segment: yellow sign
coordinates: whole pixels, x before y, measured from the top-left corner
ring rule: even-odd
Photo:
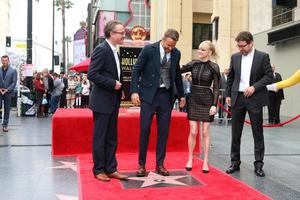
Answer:
[[[16,48],[21,49],[26,49],[27,47],[26,43],[17,43],[16,46]]]

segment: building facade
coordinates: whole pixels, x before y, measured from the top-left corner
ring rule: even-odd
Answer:
[[[175,28],[180,34],[180,38],[177,44],[177,48],[181,50],[182,53],[181,64],[184,64],[188,62],[192,59],[197,59],[197,52],[198,46],[202,40],[212,39],[212,26],[211,19],[213,8],[213,0],[166,0],[162,1],[158,0],[130,0],[126,1],[122,0],[104,0],[102,1],[95,1],[95,3],[99,9],[95,14],[95,21],[94,40],[96,44],[104,37],[101,34],[101,28],[103,24],[100,19],[102,15],[105,15],[105,19],[115,19],[119,20],[125,24],[127,30],[131,30],[135,26],[140,26],[144,27],[147,33],[147,39],[150,42],[154,42],[161,39],[165,31],[169,28]],[[129,35],[127,39],[131,39]]]
[[[300,56],[300,0],[277,1],[287,4],[285,6],[281,6],[274,4],[276,1],[268,0],[263,1],[255,0],[249,0],[249,30],[254,34],[255,48],[268,52],[270,56],[271,62],[276,65],[276,71],[280,73],[283,79],[290,77],[295,72],[300,69],[299,54]],[[299,84],[284,90],[285,94],[285,100],[282,101],[281,114],[285,116],[294,116],[300,113],[299,97],[300,93],[300,86]]]
[[[9,12],[10,8],[10,0],[0,0],[0,11],[1,15],[0,22],[1,29],[0,30],[0,55],[6,54],[6,37],[9,36],[10,36],[9,22],[10,16]]]
[[[130,3],[145,2],[149,2],[150,6],[150,26],[144,24],[147,28],[149,35],[149,41],[154,42],[162,38],[164,31],[169,28],[174,28],[180,32],[180,38],[176,47],[182,51],[181,64],[184,64],[193,59],[197,59],[197,49],[201,41],[209,39],[213,41],[216,46],[218,57],[216,61],[222,70],[230,64],[230,58],[232,54],[238,51],[234,40],[237,34],[241,31],[247,30],[253,33],[255,48],[269,53],[271,61],[277,66],[277,71],[281,74],[283,78],[287,78],[299,69],[299,65],[300,45],[299,29],[300,25],[300,0],[289,0],[285,1],[267,0],[198,0],[151,0],[147,1],[141,0],[104,0],[95,2],[101,10],[112,11],[116,11],[113,17],[125,23],[127,19],[131,17],[129,6]],[[286,98],[283,102],[282,110],[281,114],[287,116],[293,116],[297,114],[300,109],[298,102],[297,95],[299,95],[299,85],[285,90],[286,92]],[[134,21],[130,26],[139,25],[139,21]],[[277,3],[285,3],[288,5],[277,5]]]

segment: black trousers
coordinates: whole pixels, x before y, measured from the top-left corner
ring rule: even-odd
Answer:
[[[117,169],[117,161],[115,155],[117,147],[117,125],[118,115],[119,109],[116,109],[113,113],[109,114],[105,114],[101,113],[93,112],[93,117],[94,123],[92,151],[93,155],[93,160],[94,164],[93,171],[94,175],[101,173],[105,173],[109,174],[115,172]]]
[[[170,122],[172,108],[172,104],[171,91],[167,90],[164,88],[159,88],[157,91],[152,104],[143,101],[141,102],[140,121],[140,128],[139,151],[139,165],[145,165],[146,161],[150,130],[151,130],[151,125],[154,114],[156,114],[157,122],[157,131],[156,154],[156,165],[163,165],[166,153],[166,147],[168,138]]]
[[[231,108],[232,112],[232,132],[231,155],[231,160],[232,164],[240,164],[240,148],[242,132],[245,118],[246,112],[248,112],[250,118],[252,131],[254,140],[254,145],[255,163],[261,164],[263,163],[265,147],[264,146],[263,123],[263,117],[262,106],[256,106],[256,102],[252,102],[251,97],[249,98],[244,97],[243,93],[239,92],[235,105]]]
[[[269,123],[273,124],[277,124],[280,123],[280,113],[281,99],[279,98],[274,97],[274,98],[269,96],[268,113],[268,117],[269,117],[268,119]]]
[[[63,92],[60,97],[59,107],[62,108],[66,108],[67,107],[66,98],[66,92]]]

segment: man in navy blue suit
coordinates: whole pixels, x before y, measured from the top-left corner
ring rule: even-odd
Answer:
[[[8,132],[8,128],[7,128],[9,120],[10,108],[11,108],[12,98],[14,93],[14,89],[16,85],[17,79],[17,71],[11,66],[9,62],[9,57],[6,55],[2,55],[1,60],[2,66],[0,72],[0,101],[1,105],[3,100],[4,105],[4,113],[3,128],[3,132]]]
[[[150,132],[153,115],[156,114],[157,118],[157,129],[156,160],[156,172],[161,175],[168,176],[169,174],[168,170],[163,166],[166,152],[166,147],[169,131],[171,113],[175,96],[180,98],[180,107],[185,106],[185,101],[179,63],[181,54],[179,50],[175,48],[175,46],[179,38],[179,33],[173,29],[168,29],[165,33],[161,41],[145,46],[141,52],[135,65],[132,72],[131,89],[131,100],[136,105],[141,105],[140,118],[140,130],[138,170],[136,176],[141,177],[146,176],[146,170],[145,166],[148,146],[148,140]]]
[[[117,171],[117,161],[115,155],[117,147],[117,121],[121,98],[124,98],[124,94],[122,91],[122,72],[116,46],[123,43],[125,32],[124,26],[119,21],[109,21],[105,26],[104,31],[106,40],[104,41],[96,47],[91,57],[91,61],[88,72],[88,78],[93,84],[92,90],[90,96],[90,108],[93,112],[94,127],[93,130],[93,145],[92,149],[94,166],[93,171],[95,178],[101,181],[110,181],[110,178],[123,179],[129,178]]]

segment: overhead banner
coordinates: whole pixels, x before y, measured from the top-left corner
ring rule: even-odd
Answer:
[[[85,28],[81,28],[74,34],[73,47],[73,64],[75,65],[81,62],[86,59],[86,53],[87,47],[86,49],[87,39],[87,31]]]

